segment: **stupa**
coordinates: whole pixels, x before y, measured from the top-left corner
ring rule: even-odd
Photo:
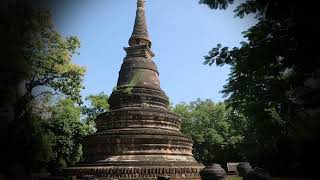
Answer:
[[[157,179],[158,176],[170,176],[171,179],[200,179],[199,171],[203,168],[194,158],[192,152],[193,141],[188,136],[181,134],[180,129],[181,121],[176,114],[168,110],[169,103],[168,98],[160,88],[159,73],[156,65],[152,59],[155,55],[151,50],[151,39],[148,33],[145,15],[145,0],[138,0],[135,22],[133,32],[129,40],[129,47],[125,48],[126,56],[123,61],[119,75],[117,86],[113,91],[109,98],[110,110],[98,116],[95,121],[96,123],[97,132],[85,138],[83,145],[84,155],[84,160],[75,166],[65,169],[65,173],[78,179],[105,179],[109,178],[124,179]]]

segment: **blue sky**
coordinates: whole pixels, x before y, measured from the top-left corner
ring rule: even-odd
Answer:
[[[152,49],[156,56],[154,59],[158,67],[160,74],[161,87],[166,93],[172,103],[189,102],[198,98],[205,99],[211,99],[216,102],[223,101],[221,90],[226,81],[229,71],[229,67],[213,67],[203,65],[203,56],[219,43],[230,47],[239,46],[239,43],[244,40],[241,33],[251,27],[255,22],[254,17],[248,17],[243,19],[235,18],[233,12],[235,5],[230,6],[227,10],[211,10],[207,6],[198,4],[198,0],[147,0],[146,3],[147,8],[146,13],[149,33],[152,39],[153,45]],[[96,94],[103,91],[109,95],[116,84],[121,64],[125,55],[124,47],[128,46],[128,40],[132,32],[136,8],[136,0],[66,0],[68,1],[59,0],[54,2],[55,4],[48,7],[53,15],[53,19],[57,30],[65,36],[75,35],[79,37],[81,41],[80,55],[74,55],[74,63],[84,66],[87,70],[84,81],[85,88],[82,93],[84,97],[90,94]]]

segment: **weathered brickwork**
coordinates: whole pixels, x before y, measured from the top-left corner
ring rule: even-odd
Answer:
[[[130,179],[155,179],[159,176],[169,176],[173,179],[200,179],[199,173],[203,166],[197,163],[193,157],[192,152],[192,148],[193,142],[190,137],[183,135],[180,131],[181,121],[176,114],[168,110],[169,102],[168,98],[164,92],[160,89],[159,73],[156,65],[152,59],[155,56],[151,50],[151,41],[147,29],[145,15],[144,0],[138,0],[136,18],[133,33],[129,40],[129,47],[125,48],[127,54],[122,64],[117,85],[114,89],[109,99],[110,109],[108,112],[99,115],[96,119],[97,132],[91,135],[86,137],[83,143],[84,160],[75,166],[65,169],[65,173],[78,179],[105,179],[109,178]]]

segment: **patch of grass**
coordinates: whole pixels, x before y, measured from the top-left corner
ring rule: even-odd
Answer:
[[[227,180],[242,180],[244,178],[237,176],[231,176],[227,178],[225,179]]]
[[[304,178],[291,178],[287,177],[289,178],[283,177],[273,177],[272,180],[310,180],[312,179]],[[243,180],[243,178],[238,176],[230,176],[225,179],[227,180]]]
[[[276,180],[311,180],[313,179],[305,178],[293,178],[287,177],[289,178],[283,177],[274,177],[271,179]]]

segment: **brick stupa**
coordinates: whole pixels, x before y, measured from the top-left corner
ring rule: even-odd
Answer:
[[[119,75],[117,86],[113,91],[109,99],[110,109],[109,111],[100,115],[96,119],[96,124],[97,132],[85,138],[83,145],[84,155],[84,160],[75,166],[65,169],[66,173],[79,179],[105,179],[109,178],[126,179],[155,179],[159,176],[169,176],[173,179],[200,179],[199,172],[203,167],[194,158],[192,152],[193,141],[187,136],[183,135],[180,131],[181,120],[176,114],[168,110],[169,101],[167,97],[160,87],[159,74],[156,65],[152,59],[155,56],[151,50],[151,39],[148,33],[145,15],[145,4],[144,0],[138,0],[137,5],[136,17],[133,32],[129,40],[129,47],[125,48],[127,54],[123,62]]]

